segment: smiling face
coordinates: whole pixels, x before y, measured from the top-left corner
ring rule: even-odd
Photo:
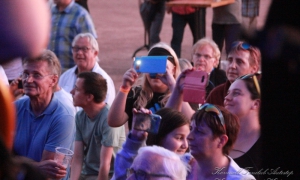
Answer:
[[[185,124],[187,125],[184,125],[175,129],[171,132],[164,138],[163,139],[161,143],[161,146],[169,150],[181,155],[185,153],[188,147],[187,137],[190,132],[189,128],[189,124]]]
[[[73,48],[73,58],[75,62],[75,63],[78,67],[79,71],[91,71],[94,66],[96,62],[96,58],[98,54],[99,53],[95,50],[93,48],[89,42],[88,38],[86,37],[80,37],[75,43],[74,47]]]
[[[214,138],[212,131],[203,120],[197,127],[195,120],[193,120],[191,124],[191,131],[189,135],[188,136],[189,146],[191,154],[197,159],[200,160],[204,158],[209,158],[213,156],[217,150],[222,151],[222,149],[218,148],[217,149],[218,143],[218,138]]]
[[[29,75],[29,77],[25,78],[22,79],[25,94],[29,96],[30,97],[42,97],[40,98],[46,97],[53,94],[53,88],[56,84],[58,79],[57,75],[53,75],[48,66],[48,63],[45,61],[36,61],[34,62],[28,62],[24,64],[23,69],[24,69],[23,74]]]
[[[228,93],[224,101],[224,105],[227,110],[233,114],[237,115],[240,118],[248,114],[249,112],[252,108],[255,103],[256,100],[252,100],[251,98],[251,94],[247,88],[245,82],[242,80],[238,79],[232,83],[228,91]]]
[[[255,73],[257,70],[257,68],[255,67],[250,66],[249,59],[250,59],[250,55],[249,51],[245,50],[246,51],[237,51],[231,52],[228,56],[227,60],[228,64],[226,74],[228,79],[231,83],[236,79],[241,76],[247,74]]]
[[[211,46],[207,45],[203,45],[196,49],[193,55],[193,59],[192,60],[194,64],[194,67],[197,69],[204,71],[208,73],[212,73],[211,72],[214,66],[216,59],[213,54],[213,49]]]

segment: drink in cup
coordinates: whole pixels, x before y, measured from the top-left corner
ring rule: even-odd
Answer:
[[[74,154],[72,150],[66,148],[60,147],[56,147],[55,149],[56,151],[54,159],[57,163],[62,165],[66,168],[70,165],[72,158],[73,154]]]

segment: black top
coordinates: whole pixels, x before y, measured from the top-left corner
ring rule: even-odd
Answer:
[[[265,169],[262,169],[262,141],[261,136],[255,143],[247,152],[243,152],[238,150],[234,150],[232,151],[237,151],[245,154],[233,160],[242,168],[247,169],[250,173],[253,172],[252,175],[258,180],[262,179],[262,176],[258,173],[256,173],[260,171]]]
[[[222,70],[217,68],[214,68],[210,74],[209,76],[209,80],[213,87],[213,88],[217,86],[226,82],[227,78],[225,71]]]
[[[142,86],[136,86],[138,87],[133,87],[130,91],[127,97],[126,103],[125,112],[128,116],[129,117],[128,122],[128,126],[129,130],[131,130],[132,124],[132,116],[133,118],[132,110],[134,107],[135,109],[134,104],[140,94],[142,88],[140,87]],[[163,107],[163,106],[160,102],[163,98],[165,94],[163,93],[154,93],[153,96],[152,100],[149,102],[148,103],[145,108],[149,109],[154,113]],[[135,92],[135,94],[134,95],[133,88]]]

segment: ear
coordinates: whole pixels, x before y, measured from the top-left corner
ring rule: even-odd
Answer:
[[[93,102],[94,96],[95,95],[90,94],[88,94],[87,97],[87,101],[91,102],[92,100]]]
[[[259,70],[257,65],[255,65],[251,67],[251,69],[250,73],[253,74],[257,72],[259,71],[257,70]]]
[[[216,59],[218,58],[214,58],[215,60],[213,65],[215,69],[216,68],[217,68],[219,64],[219,60]]]
[[[57,75],[53,75],[53,77],[51,79],[50,87],[51,87],[55,86],[58,82],[58,76]]]
[[[252,104],[251,109],[258,110],[260,108],[261,100],[259,99],[255,99],[257,100],[254,100]]]
[[[228,141],[228,136],[225,134],[222,135],[218,137],[219,143],[218,144],[218,148],[221,148],[222,149]]]
[[[95,57],[98,56],[98,51],[94,50],[94,55]]]

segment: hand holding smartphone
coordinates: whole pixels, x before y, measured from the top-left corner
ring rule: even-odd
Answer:
[[[158,132],[161,120],[161,116],[154,114],[137,113],[135,119],[134,126],[133,124],[133,129],[140,131],[145,131],[150,133],[157,134]]]
[[[188,71],[184,80],[183,95],[183,101],[193,103],[197,103],[202,104],[205,102],[206,88],[208,81],[208,75],[206,72],[197,70],[193,70],[195,71]]]

